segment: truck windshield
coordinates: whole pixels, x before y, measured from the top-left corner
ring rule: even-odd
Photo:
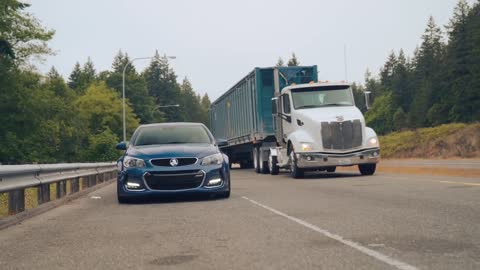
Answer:
[[[353,106],[354,104],[353,98],[350,87],[346,86],[332,86],[328,87],[322,86],[324,87],[315,87],[292,90],[292,94],[293,104],[295,109],[301,109],[321,107],[332,106]]]

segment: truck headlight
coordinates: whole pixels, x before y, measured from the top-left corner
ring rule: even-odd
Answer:
[[[367,142],[367,145],[370,147],[379,147],[379,142],[377,137],[371,137],[373,138],[369,138]]]
[[[132,157],[130,157],[126,156],[123,161],[123,163],[124,167],[128,168],[139,167],[145,167],[145,163],[144,160]]]
[[[310,143],[305,142],[301,143],[301,150],[304,151],[309,151],[313,150],[313,144],[311,143]]]
[[[202,159],[201,165],[205,166],[212,165],[218,165],[222,164],[223,160],[223,157],[221,153],[217,153],[206,157]]]

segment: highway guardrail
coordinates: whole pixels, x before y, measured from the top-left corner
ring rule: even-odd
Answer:
[[[117,169],[116,163],[66,163],[62,164],[19,165],[0,165],[0,193],[8,193],[8,215],[14,215],[25,210],[25,189],[30,188],[37,188],[38,206],[51,200],[50,189],[52,185],[56,185],[56,197],[57,199],[115,178]]]

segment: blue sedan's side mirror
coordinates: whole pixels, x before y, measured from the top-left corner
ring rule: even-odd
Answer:
[[[116,145],[116,149],[119,150],[126,150],[127,148],[127,142],[121,141],[123,142],[121,142]]]
[[[219,147],[223,147],[228,146],[228,141],[224,139],[218,139],[217,138],[216,143]]]

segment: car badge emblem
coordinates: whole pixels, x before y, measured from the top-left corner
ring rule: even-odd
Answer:
[[[337,123],[338,122],[343,122],[344,121],[344,117],[342,116],[336,116]]]
[[[173,167],[177,166],[179,162],[178,163],[178,159],[174,158],[170,159],[170,162],[169,162],[172,167]]]

